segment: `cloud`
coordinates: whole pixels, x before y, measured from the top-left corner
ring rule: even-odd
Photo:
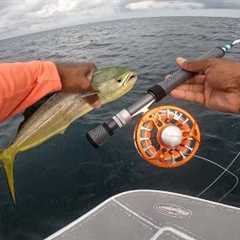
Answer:
[[[238,0],[194,0],[194,2],[204,3],[205,8],[210,9],[240,9],[240,1]]]
[[[133,16],[151,16],[152,13],[161,15],[167,13],[167,10],[173,10],[171,15],[178,14],[181,10],[184,14],[184,10],[205,9],[237,9],[240,11],[240,0],[86,0],[6,0],[0,0],[0,39],[23,34],[76,24],[102,20]]]
[[[0,38],[15,35],[38,31],[81,23],[88,21],[92,21],[95,19],[99,19],[104,16],[105,17],[114,16],[114,1],[102,0],[87,0],[89,1],[81,0],[50,0],[0,0]]]
[[[144,9],[153,8],[169,8],[176,9],[189,8],[193,9],[197,8],[214,9],[240,9],[240,1],[238,0],[124,0],[121,5],[124,9],[125,8],[132,10]]]
[[[129,3],[125,6],[127,9],[134,10],[140,10],[153,8],[154,9],[158,8],[162,9],[166,8],[181,9],[187,9],[185,8],[196,9],[203,8],[204,6],[202,3],[194,2],[173,1],[164,1],[148,0],[150,1],[145,0],[147,1],[142,1]]]

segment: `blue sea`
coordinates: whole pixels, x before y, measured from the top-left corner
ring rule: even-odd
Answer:
[[[7,189],[3,170],[0,171],[0,239],[9,240],[18,240],[43,239],[65,225],[69,223],[109,197],[120,192],[136,189],[154,189],[170,191],[196,196],[215,180],[223,170],[207,161],[195,157],[186,165],[180,168],[169,170],[153,167],[140,158],[134,146],[133,133],[137,119],[124,129],[120,131],[107,143],[101,148],[96,150],[90,146],[85,137],[86,132],[110,117],[139,98],[148,88],[162,80],[166,74],[176,70],[175,57],[180,56],[194,58],[214,47],[223,45],[239,37],[240,19],[222,18],[174,17],[168,18],[161,18],[152,18],[132,19],[81,25],[4,40],[0,41],[0,62],[7,62],[42,60],[49,60],[57,62],[81,62],[88,61],[95,62],[98,68],[111,65],[123,65],[136,69],[139,75],[138,83],[132,91],[121,99],[89,114],[78,120],[63,135],[55,137],[38,147],[18,155],[15,165],[15,176],[17,200],[17,205],[13,206]],[[161,104],[173,104],[183,108],[191,113],[197,120],[200,126],[202,135],[202,143],[198,155],[208,159],[224,167],[228,166],[240,150],[240,115],[225,114],[208,110],[198,105],[167,97]],[[240,207],[240,189],[238,185],[233,189],[236,179],[240,174],[240,157],[234,163],[229,170],[237,176],[226,173],[202,195],[202,198],[217,201],[232,189],[232,192],[221,202]],[[235,48],[227,57],[240,60],[240,48]]]

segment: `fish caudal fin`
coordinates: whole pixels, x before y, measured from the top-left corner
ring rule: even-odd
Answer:
[[[15,191],[14,182],[14,162],[16,154],[16,152],[12,149],[10,148],[0,153],[0,160],[3,166],[6,176],[9,189],[10,192],[13,200],[14,204],[16,203]]]

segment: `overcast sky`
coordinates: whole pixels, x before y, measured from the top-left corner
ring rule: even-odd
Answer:
[[[18,35],[20,35],[66,26],[79,24],[88,22],[130,17],[153,16],[183,16],[187,15],[202,16],[240,17],[240,0],[0,0],[0,39]]]

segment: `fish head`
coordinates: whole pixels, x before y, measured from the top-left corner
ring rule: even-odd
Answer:
[[[104,68],[95,72],[92,83],[94,88],[98,90],[99,92],[99,97],[102,103],[105,103],[113,101],[119,98],[129,92],[134,86],[136,82],[137,78],[137,73],[134,71],[126,67],[107,67],[109,68]]]

